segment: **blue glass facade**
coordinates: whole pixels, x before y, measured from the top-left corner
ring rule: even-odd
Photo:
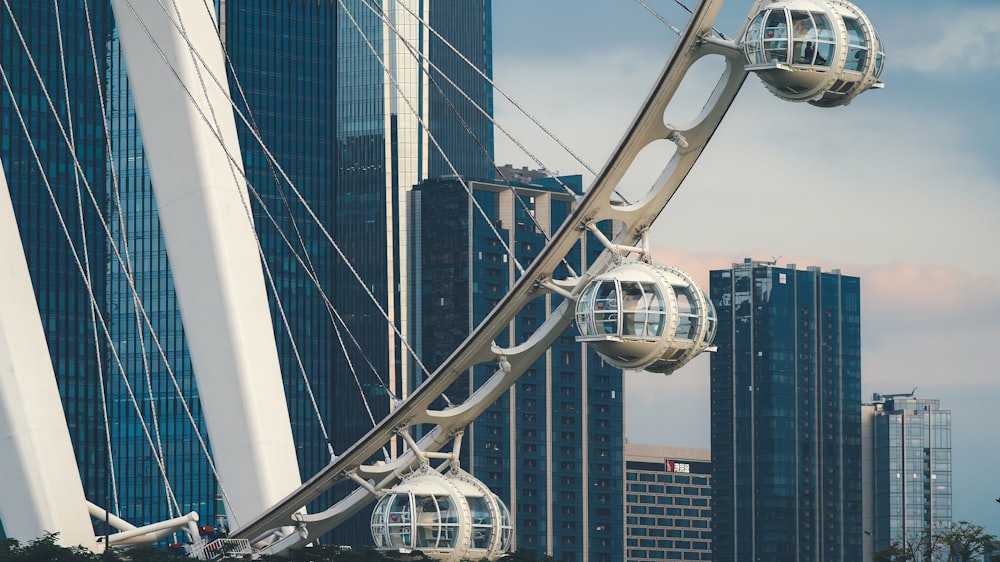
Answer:
[[[142,525],[195,509],[209,525],[222,513],[221,494],[193,426],[204,436],[204,426],[137,125],[109,5],[89,2],[89,22],[83,6],[61,4],[61,47],[53,5],[30,2],[11,6],[15,17],[0,16],[1,58],[15,95],[0,95],[2,154],[89,500]],[[432,94],[427,86],[416,90],[415,108],[425,108],[418,127],[406,106],[393,99],[381,60],[392,67],[417,63],[368,48],[383,49],[391,29],[362,1],[345,2],[353,19],[335,2],[222,1],[215,3],[230,67],[230,88],[237,106],[252,123],[237,122],[258,235],[283,311],[272,295],[272,313],[302,476],[309,477],[329,460],[329,447],[342,452],[372,426],[358,391],[360,384],[376,419],[388,412],[390,388],[400,396],[404,353],[375,306],[282,177],[286,173],[380,303],[398,323],[405,298],[405,198],[415,179],[442,166],[425,132],[458,155],[451,158],[461,173],[483,174],[492,160],[492,128],[465,98],[420,102]],[[440,35],[490,75],[490,1],[424,3],[424,13]],[[15,99],[29,118],[29,128],[77,249],[86,241],[98,308],[106,318],[115,350],[95,346],[93,312],[60,228],[12,106]],[[62,118],[64,97],[72,99],[76,152],[98,201],[79,207],[79,180],[17,37],[14,21],[20,25]],[[477,104],[490,111],[492,94],[485,81],[423,31],[417,49],[430,54],[432,63],[468,91]],[[371,542],[365,513],[337,531],[335,541],[360,547]],[[110,441],[116,477],[112,485],[100,403],[102,371],[105,376],[111,410]],[[315,278],[359,344],[342,349],[328,308],[311,277]],[[145,327],[129,286],[131,277],[154,328]],[[301,371],[305,371],[330,439],[324,437]],[[171,488],[161,478],[151,450],[162,452]],[[252,131],[256,131],[282,168],[270,164]],[[405,159],[417,157],[416,176],[403,175]],[[104,215],[114,245],[105,236],[97,216]],[[186,405],[176,397],[175,382],[184,392]],[[115,356],[120,357],[126,376],[119,376]],[[66,60],[67,81],[61,78],[61,60]],[[115,259],[114,248],[121,249],[124,264]]]
[[[604,364],[597,355],[576,341],[572,327],[524,374],[511,390],[466,430],[462,465],[497,493],[513,512],[517,549],[569,562],[623,560],[622,502],[623,498],[623,423],[621,371]],[[468,182],[487,219],[471,203],[469,194],[457,179],[426,180],[415,191],[413,211],[419,234],[415,248],[417,310],[418,349],[425,364],[433,371],[497,304],[517,277],[504,243],[523,265],[535,257],[551,235],[570,213],[573,200],[551,181],[513,187],[496,183]],[[534,300],[517,317],[510,330],[496,342],[503,346],[525,341],[561,301],[553,296]],[[494,370],[485,364],[454,384],[447,396],[458,404],[490,377]],[[603,248],[593,241],[566,257],[576,272],[587,253],[589,263]],[[579,191],[580,176],[562,180]],[[568,275],[564,265],[555,275]],[[503,244],[488,224],[494,224]]]
[[[58,21],[50,3],[20,2],[0,12],[0,61],[6,78],[0,98],[0,152],[50,352],[88,499],[99,504],[107,503],[110,489],[103,417],[101,373],[114,372],[107,362],[108,350],[103,343],[95,345],[94,334],[100,332],[86,286],[92,286],[97,310],[108,311],[108,247],[98,214],[110,204],[106,187],[109,176],[105,158],[107,137],[95,85],[107,83],[110,75],[105,64],[111,32],[108,26],[110,7],[100,2],[90,2],[91,30],[83,7],[75,3],[63,7]],[[101,64],[94,67],[90,39],[92,32],[94,53]],[[36,76],[28,51],[42,76]],[[58,22],[63,34],[54,32]],[[74,167],[74,154],[81,168]]]
[[[492,87],[480,75],[492,76],[492,51],[491,0],[437,0],[431,4],[429,25],[441,35],[429,34],[429,55],[437,68],[429,71],[428,99],[429,103],[429,127],[441,149],[429,148],[429,172],[426,177],[431,178],[456,174],[473,178],[494,178],[493,147],[493,126],[488,117],[493,115]],[[449,44],[460,52],[461,57],[444,43]],[[462,60],[463,57],[475,66],[475,70]],[[465,92],[475,103],[469,102],[461,92]]]
[[[875,396],[875,402],[864,406],[865,428],[872,447],[866,451],[866,470],[871,471],[872,490],[867,490],[872,508],[866,512],[866,528],[872,538],[871,552],[866,552],[866,559],[874,559],[873,553],[888,548],[895,542],[914,544],[931,535],[938,527],[952,522],[951,410],[941,410],[939,400],[917,398],[910,395]]]
[[[719,315],[718,352],[711,356],[713,507],[713,560],[720,562],[751,560],[786,561],[856,560],[861,558],[861,538],[860,279],[814,268],[803,270],[748,260],[729,269],[711,271],[710,296]]]

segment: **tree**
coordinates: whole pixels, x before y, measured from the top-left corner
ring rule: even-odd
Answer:
[[[964,521],[957,522],[942,526],[937,534],[942,546],[942,553],[947,556],[943,559],[949,562],[971,562],[974,557],[980,558],[988,552],[1000,546],[1000,540],[994,535],[986,533],[984,527]]]
[[[182,553],[151,546],[112,548],[107,553],[96,554],[82,547],[65,548],[57,544],[58,534],[49,533],[24,545],[14,539],[0,539],[0,562],[178,562],[191,559]],[[312,547],[295,549],[278,555],[265,555],[258,558],[258,562],[429,562],[433,560],[417,550],[408,553],[392,552],[381,552],[371,547],[358,550],[329,545],[319,545]],[[503,562],[539,562],[530,551],[509,553]],[[231,562],[249,560],[249,555],[218,558],[219,562]],[[550,556],[544,556],[540,562],[555,562]]]
[[[8,538],[0,542],[0,562],[87,562],[100,560],[97,555],[82,547],[66,548],[56,544],[58,533],[46,533],[41,537],[33,540],[23,547],[17,540]]]
[[[876,552],[875,557],[876,562],[915,562],[923,559],[918,555],[926,550],[926,537],[916,534],[911,534],[902,539],[893,541],[889,548]]]
[[[949,523],[936,526],[933,533],[913,533],[901,540],[894,541],[890,547],[876,553],[876,562],[971,562],[979,559],[992,550],[1000,547],[1000,541],[996,536],[986,533],[984,527],[963,521],[956,523]]]

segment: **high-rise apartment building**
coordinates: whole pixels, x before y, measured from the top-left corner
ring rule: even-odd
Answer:
[[[625,443],[626,476],[626,562],[649,562],[659,560],[711,560],[712,518],[710,503],[712,492],[710,450]]]
[[[931,536],[940,526],[952,523],[951,411],[941,409],[939,400],[918,398],[912,392],[903,394],[875,394],[871,403],[863,405],[862,410],[865,495],[864,514],[865,561],[875,561],[875,553],[888,548],[894,543],[914,545]]]
[[[622,492],[623,470],[622,450],[623,430],[622,375],[575,339],[575,330],[570,327],[509,391],[467,429],[462,450],[462,466],[493,489],[510,508],[515,526],[517,549],[567,562],[607,562],[623,560]],[[575,198],[548,179],[527,185],[470,181],[448,178],[423,181],[414,192],[411,224],[416,234],[413,248],[416,346],[424,364],[433,371],[498,303],[518,277],[514,259],[525,265],[533,259],[569,214]],[[509,332],[495,343],[504,347],[525,341],[562,300],[553,294],[538,298],[519,313]],[[460,403],[494,373],[490,365],[477,366],[447,392],[452,402]],[[567,264],[577,272],[604,248],[591,239],[567,256]],[[561,179],[577,193],[582,189],[579,175]],[[569,274],[563,265],[556,275]],[[417,384],[424,375],[416,371]]]
[[[449,174],[488,175],[492,157],[492,91],[483,76],[491,76],[491,0],[453,0],[370,2],[215,2],[216,16],[229,65],[230,91],[246,122],[236,117],[253,212],[264,257],[273,278],[272,313],[301,472],[307,478],[330,460],[329,447],[340,453],[372,427],[358,388],[362,388],[376,419],[388,411],[390,396],[406,395],[409,358],[378,310],[383,308],[405,338],[413,335],[407,324],[407,198],[411,187],[425,177]],[[139,525],[195,509],[208,524],[222,514],[220,490],[195,434],[205,430],[135,114],[110,3],[14,3],[0,15],[0,61],[13,94],[0,93],[0,149],[88,499]],[[365,282],[361,286],[281,177],[286,174]],[[331,314],[309,276],[316,278],[359,345],[340,347]],[[363,514],[358,525],[335,536],[340,543],[360,545],[371,541]],[[153,453],[159,450],[173,491],[167,490]],[[143,322],[138,302],[149,312],[156,335]],[[323,436],[313,405],[314,399],[329,433]],[[106,438],[103,397],[107,397],[110,436]],[[60,126],[70,132],[72,149],[67,149]],[[187,399],[186,407],[176,397],[174,380]],[[281,168],[269,161],[258,135]],[[110,342],[96,316],[106,318]],[[67,239],[81,255],[78,266]],[[49,201],[48,184],[60,211]],[[82,167],[75,174],[73,152]],[[128,258],[118,262],[114,247]]]
[[[710,297],[718,312],[717,352],[711,355],[711,417],[713,505],[713,560],[717,562],[755,561],[782,562],[818,562],[862,559],[860,280],[837,271],[823,272],[814,266],[803,270],[748,259],[729,268],[710,272]]]

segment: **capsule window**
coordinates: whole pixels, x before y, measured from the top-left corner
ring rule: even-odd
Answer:
[[[831,66],[836,50],[836,35],[830,20],[825,12],[778,8],[773,10],[764,10],[754,18],[747,30],[744,43],[745,55],[750,64],[792,64],[818,66]]]
[[[622,336],[659,336],[662,330],[664,310],[662,296],[654,283],[642,283],[631,281],[622,281],[621,285],[622,299],[621,305],[622,323]]]
[[[664,300],[656,284],[652,283],[642,283],[643,288],[646,318],[646,329],[643,335],[654,336],[659,336],[662,332],[666,313],[664,304]]]
[[[764,17],[763,11],[756,16],[748,28],[744,46],[746,57],[750,64],[760,64],[764,62],[760,44],[761,36],[761,27]]]
[[[510,550],[513,542],[513,528],[510,513],[504,502],[501,501],[499,497],[493,496],[500,511],[501,519],[501,536],[500,545],[498,549],[499,552],[506,552]]]
[[[639,334],[639,332],[643,327],[637,325],[637,314],[642,314],[644,322],[644,309],[645,308],[642,291],[639,283],[632,281],[621,281],[622,300],[621,302],[622,324],[622,336],[634,336]]]
[[[875,32],[875,39],[878,46],[878,49],[876,53],[875,58],[874,78],[878,79],[882,71],[884,59],[884,53],[882,50],[882,45],[881,41]]]
[[[576,321],[578,330],[581,335],[586,336],[595,335],[596,331],[593,322],[593,317],[591,313],[593,305],[593,301],[597,286],[596,284],[589,284],[581,294],[576,307]]]
[[[598,286],[594,302],[594,315],[593,313],[595,327],[598,334],[617,334],[619,317],[617,288],[615,280],[606,280]]]
[[[849,41],[847,57],[845,65],[845,69],[860,72],[865,68],[866,58],[868,54],[867,43],[861,21],[855,18],[847,17],[843,17],[847,32]]]
[[[829,21],[823,12],[793,11],[791,13],[793,42],[792,47],[792,62],[798,64],[829,66],[832,60],[835,47],[835,37]]]
[[[764,54],[765,62],[786,62],[788,59],[788,32],[786,15],[784,10],[775,10],[768,14],[763,35],[764,39]]]
[[[703,301],[707,307],[706,314],[707,324],[704,339],[703,341],[707,344],[711,344],[714,338],[717,327],[717,318],[716,311],[714,306],[704,293],[702,293]]]
[[[686,286],[674,286],[678,311],[678,323],[675,335],[675,339],[688,340],[694,340],[698,327],[698,308],[690,291],[690,288]]]
[[[489,548],[492,538],[493,526],[485,497],[467,497],[472,521],[472,548],[479,549],[485,549]]]
[[[425,496],[416,500],[414,508],[414,513],[416,525],[416,547],[437,549],[442,548],[454,548],[458,529],[458,513],[449,496]]]
[[[412,535],[412,523],[410,509],[410,498],[407,494],[394,495],[387,501],[382,502],[376,510],[376,520],[379,524],[377,528],[380,532],[376,533],[374,537],[377,547],[413,548]]]

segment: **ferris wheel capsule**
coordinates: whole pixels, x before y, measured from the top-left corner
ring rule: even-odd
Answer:
[[[803,101],[822,107],[846,105],[863,92],[884,86],[879,80],[885,57],[883,46],[869,18],[855,5],[845,0],[778,0],[762,5],[745,32],[742,43],[749,70],[755,72],[773,95],[789,101]]]
[[[691,277],[676,268],[637,261],[628,261],[595,278],[581,293],[576,305],[577,340],[588,344],[609,363],[623,369],[640,369],[665,374],[670,374],[710,347],[716,328],[715,308]]]
[[[432,558],[448,562],[463,560],[496,559],[511,550],[513,529],[509,512],[505,505],[486,485],[463,470],[454,468],[445,475],[426,467],[405,478],[380,499],[372,512],[371,527],[376,550],[408,552],[418,550]]]

